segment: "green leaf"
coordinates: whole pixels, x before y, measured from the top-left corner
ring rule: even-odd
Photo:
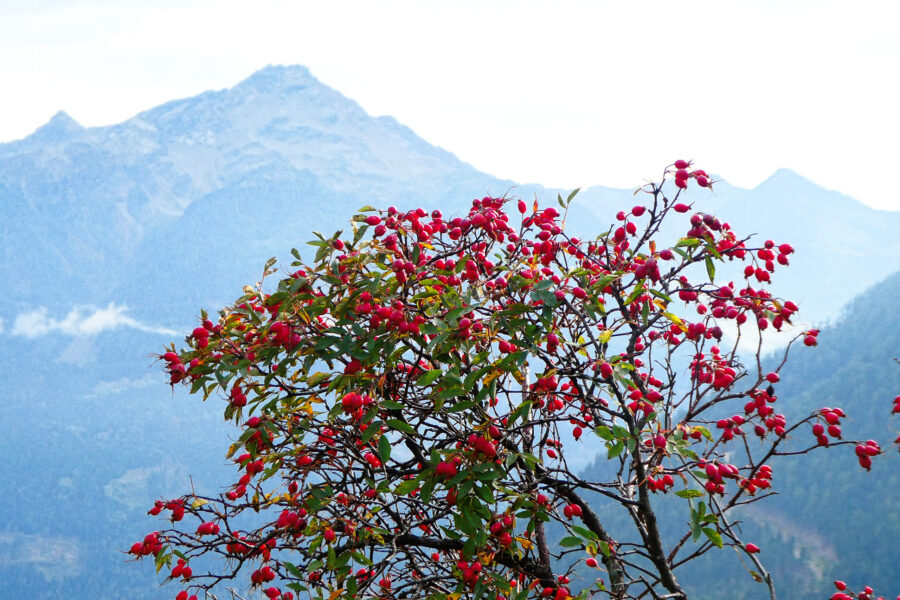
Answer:
[[[427,504],[431,502],[433,492],[435,485],[434,481],[429,480],[424,483],[421,487],[420,494],[421,501]]]
[[[410,493],[418,487],[419,487],[419,483],[417,479],[413,479],[409,480],[405,480],[398,484],[394,490],[394,494],[398,496],[404,496]]]
[[[705,260],[706,269],[711,283],[714,282],[715,274],[715,266],[711,257],[707,256]]]
[[[608,459],[614,458],[621,454],[625,447],[623,443],[620,441],[612,445],[608,450]]]
[[[576,194],[580,192],[580,188],[575,188],[574,190],[569,193],[567,198],[566,200],[566,204],[568,205],[576,195]]]
[[[699,245],[701,241],[696,238],[682,238],[676,243],[676,247],[695,247]]]
[[[391,452],[391,444],[387,437],[387,436],[382,435],[378,443],[378,453],[382,463],[386,464],[390,458]]]
[[[475,483],[474,479],[466,479],[460,486],[458,490],[458,498],[461,499],[465,498],[471,490]],[[458,475],[464,476],[468,476],[462,473]]]
[[[596,533],[584,527],[578,526],[572,526],[573,531],[574,531],[583,537],[587,539],[593,540],[597,540],[599,539]]]
[[[451,413],[461,412],[466,410],[474,406],[476,404],[472,401],[462,401],[446,409],[446,412]]]
[[[617,439],[626,439],[630,436],[629,431],[625,428],[619,425],[613,425],[612,432],[616,440]]]
[[[362,434],[361,439],[362,443],[367,443],[380,431],[381,425],[381,421],[374,421],[376,422],[369,423],[367,427],[365,432]]]
[[[708,252],[718,259],[722,260],[722,256],[716,247],[714,243],[707,241],[705,247]]]
[[[497,469],[499,470],[492,470],[477,474],[476,477],[479,481],[489,481],[502,478],[504,475],[504,471]]]
[[[635,288],[626,300],[624,304],[627,306],[633,302],[645,291],[643,287],[645,281],[644,277],[635,284]]]
[[[573,536],[568,536],[563,538],[558,542],[560,546],[569,548],[573,547],[577,547],[581,546],[583,542],[582,542],[581,538]]]
[[[495,500],[492,489],[486,485],[481,485],[474,488],[478,496],[483,500],[488,503],[494,503]],[[478,478],[481,479],[481,477]]]
[[[595,434],[599,437],[607,441],[613,441],[615,438],[612,433],[609,427],[602,425],[604,426],[599,426],[594,429]]]
[[[440,369],[434,369],[428,371],[422,375],[417,379],[417,385],[421,387],[426,387],[433,383],[444,372]]]
[[[318,371],[306,378],[306,385],[312,386],[314,385],[318,385],[330,377],[331,377],[331,373],[323,373]]]
[[[531,407],[531,402],[525,401],[513,411],[510,415],[507,422],[509,428],[520,418],[527,414]]]
[[[653,295],[663,300],[667,303],[671,303],[672,301],[671,297],[660,291],[653,288],[650,288],[648,291]]]
[[[711,528],[703,527],[702,531],[706,536],[716,547],[721,548],[723,547],[723,542],[721,536],[718,532]]]
[[[695,543],[698,540],[701,534],[700,517],[700,513],[692,508],[691,511],[691,527],[692,539]]]
[[[365,224],[363,224],[355,231],[353,245],[357,244],[362,238],[365,234],[369,226]]]
[[[694,489],[686,489],[675,492],[675,495],[682,498],[692,498],[701,497],[704,495],[701,491]]]
[[[693,428],[701,433],[706,439],[710,441],[714,441],[714,439],[710,431],[706,428],[702,426],[694,426]]]
[[[282,563],[285,567],[289,574],[299,579],[303,578],[301,571],[293,564],[284,560]]]
[[[415,432],[414,428],[410,425],[402,420],[396,419],[390,419],[385,422],[391,428],[409,434],[414,434]]]
[[[170,546],[164,546],[162,550],[156,555],[155,562],[156,572],[159,573],[163,566],[167,566],[170,564],[172,555],[167,552]]]

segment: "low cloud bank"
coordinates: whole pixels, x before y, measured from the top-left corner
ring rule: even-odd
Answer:
[[[72,336],[94,336],[104,331],[125,327],[145,332],[171,336],[178,335],[176,331],[167,328],[151,326],[140,322],[126,314],[128,308],[110,303],[106,308],[86,307],[74,307],[63,319],[57,319],[49,315],[46,307],[40,307],[32,311],[20,314],[14,319],[11,335],[32,339],[56,333]]]

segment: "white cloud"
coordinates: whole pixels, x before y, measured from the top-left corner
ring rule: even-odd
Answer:
[[[94,336],[104,331],[124,327],[146,332],[172,336],[179,333],[173,330],[144,324],[126,315],[127,308],[110,303],[106,308],[84,307],[74,307],[63,319],[56,319],[50,316],[46,307],[40,307],[32,311],[18,315],[13,324],[11,335],[32,339],[54,333],[60,333],[71,336]]]
[[[141,378],[132,378],[124,377],[117,380],[103,381],[97,383],[88,397],[92,397],[118,394],[125,391],[133,389],[159,385],[160,379],[151,375],[147,375]]]

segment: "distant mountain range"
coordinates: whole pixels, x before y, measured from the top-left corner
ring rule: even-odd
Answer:
[[[286,256],[291,247],[304,244],[313,229],[336,230],[363,204],[438,207],[449,213],[461,210],[474,196],[511,194],[552,202],[559,191],[493,178],[426,142],[390,117],[371,118],[357,104],[317,81],[304,67],[267,67],[234,87],[168,103],[114,126],[84,129],[61,111],[27,139],[0,145],[0,198],[6,214],[0,225],[0,288],[6,291],[1,317],[7,322],[37,305],[62,314],[77,305],[127,304],[137,319],[151,319],[169,327],[184,327],[199,305],[224,304],[239,286],[258,277],[262,264],[271,256]],[[740,232],[761,232],[796,246],[793,270],[778,283],[787,296],[799,299],[804,319],[818,323],[833,318],[851,297],[900,267],[900,212],[877,211],[783,169],[751,191],[718,182],[712,195],[692,193],[696,205],[729,219]],[[631,205],[631,191],[596,187],[582,190],[568,223],[582,234],[606,229],[616,211]]]
[[[216,403],[202,404],[167,390],[150,354],[191,327],[200,308],[216,309],[240,294],[241,285],[257,280],[268,257],[288,259],[290,247],[302,248],[314,229],[333,233],[362,205],[439,208],[447,214],[463,212],[473,198],[508,193],[547,204],[568,192],[494,178],[427,142],[390,117],[371,117],[352,101],[317,81],[304,67],[267,67],[234,87],[168,103],[112,127],[84,128],[62,112],[25,139],[0,145],[0,248],[0,334],[4,339],[4,371],[0,383],[7,392],[0,413],[8,434],[0,438],[0,492],[5,508],[0,514],[0,598],[165,598],[150,570],[123,565],[122,548],[151,525],[144,513],[155,494],[182,491],[192,474],[196,483],[214,486],[226,467],[219,455],[231,430],[222,426]],[[835,319],[850,299],[900,268],[900,212],[876,211],[783,169],[750,191],[718,182],[712,195],[692,189],[687,199],[732,223],[738,232],[758,233],[795,246],[791,269],[775,273],[776,288],[799,303],[803,320],[819,323]],[[617,211],[633,205],[632,190],[591,187],[577,195],[566,226],[579,235],[605,232]]]

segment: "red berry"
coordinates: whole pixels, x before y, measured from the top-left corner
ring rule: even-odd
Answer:
[[[613,368],[611,364],[607,362],[605,362],[600,365],[600,369],[601,375],[604,379],[610,378],[613,374]]]

